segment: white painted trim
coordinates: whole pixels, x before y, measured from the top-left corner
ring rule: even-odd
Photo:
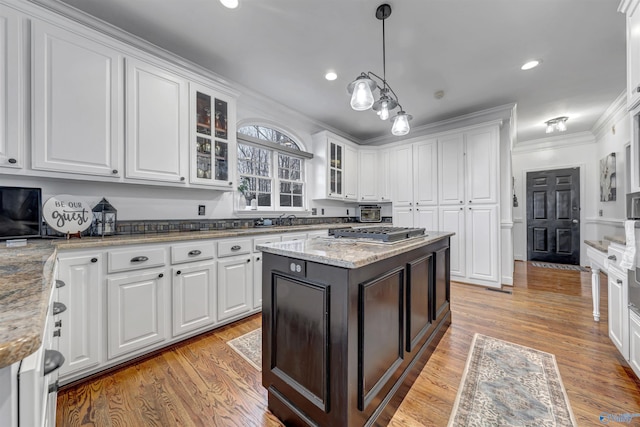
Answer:
[[[513,218],[513,222],[514,224],[519,223],[523,223],[524,221],[524,219],[520,217],[516,218]]]
[[[605,225],[613,226],[617,227],[624,228],[624,219],[607,218],[599,217],[592,217],[590,218],[586,218],[583,222],[588,224]]]
[[[515,103],[511,103],[452,118],[412,128],[411,132],[412,138],[419,138],[428,135],[444,134],[456,130],[461,130],[462,126],[471,128],[478,125],[496,122],[502,126],[503,122],[512,118],[516,105]],[[383,136],[369,139],[361,142],[362,144],[369,145],[385,145],[397,142],[405,142],[408,140],[398,141],[398,137],[388,136]]]
[[[503,221],[501,223],[501,229],[512,229],[515,222]]]
[[[563,147],[567,147],[586,144],[596,144],[596,137],[590,131],[585,131],[566,135],[562,135],[522,142],[515,145],[512,151],[514,154],[544,150],[549,149],[555,149]]]
[[[627,116],[627,103],[626,90],[623,90],[619,96],[613,101],[604,113],[600,116],[591,129],[592,134],[595,135],[596,140],[600,140],[609,129],[609,125],[619,121]]]
[[[617,11],[629,15],[633,15],[635,11],[640,3],[639,1],[635,0],[621,0],[621,1],[618,7]]]

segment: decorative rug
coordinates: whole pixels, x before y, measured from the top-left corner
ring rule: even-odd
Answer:
[[[584,272],[591,271],[586,268],[578,265],[559,264],[543,262],[538,262],[534,261],[530,263],[536,267],[548,268],[565,270],[569,270],[582,271]]]
[[[262,334],[261,327],[255,330],[227,342],[228,345],[233,349],[250,364],[259,371],[261,371],[262,360],[262,356],[261,352],[262,348]]]
[[[554,355],[487,336],[475,334],[449,423],[449,427],[476,426],[577,426],[559,373]]]

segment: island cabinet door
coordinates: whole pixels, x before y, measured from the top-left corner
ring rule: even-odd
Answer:
[[[449,248],[447,247],[441,249],[434,253],[435,257],[435,261],[433,278],[433,296],[434,308],[433,312],[435,322],[438,323],[449,311],[450,289],[450,255]]]
[[[429,254],[408,263],[406,291],[406,313],[406,351],[410,352],[414,350],[417,346],[433,327],[432,320],[434,316],[432,312],[431,294],[430,289],[432,287],[433,279],[432,271],[433,255]]]

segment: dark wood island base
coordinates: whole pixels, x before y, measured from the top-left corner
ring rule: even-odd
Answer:
[[[288,426],[359,426],[386,425],[431,355],[451,322],[449,303],[449,234],[424,239],[423,246],[409,245],[406,252],[399,253],[396,245],[390,257],[371,257],[365,262],[354,263],[353,267],[331,265],[317,256],[307,256],[302,253],[324,243],[307,241],[307,246],[300,247],[300,256],[293,251],[263,251],[263,386],[268,389],[268,406],[270,411]],[[344,242],[329,244],[326,255],[337,257],[341,251],[360,250]],[[286,244],[280,243],[274,247],[284,248]]]

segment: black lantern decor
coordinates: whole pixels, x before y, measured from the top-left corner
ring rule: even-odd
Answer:
[[[114,235],[116,232],[117,211],[104,197],[92,210],[93,215],[92,230],[91,234],[97,236]]]

